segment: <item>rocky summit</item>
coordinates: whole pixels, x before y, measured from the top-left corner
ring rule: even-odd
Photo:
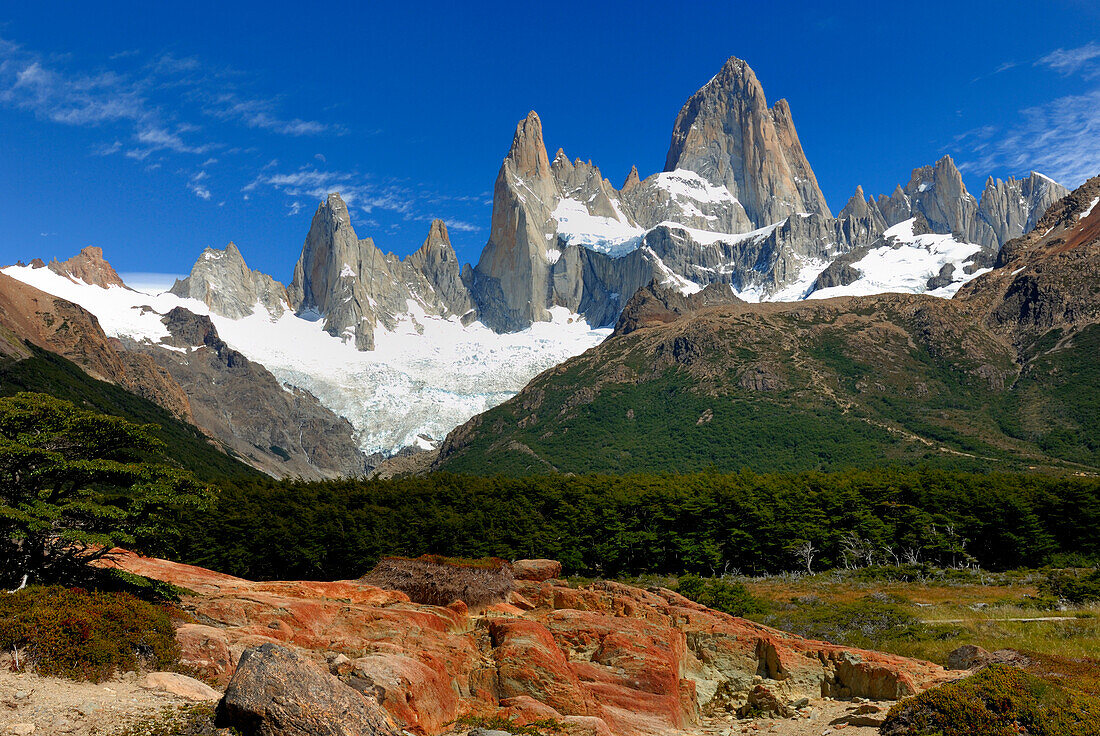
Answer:
[[[299,314],[314,314],[323,319],[326,331],[352,342],[361,350],[373,349],[375,328],[394,329],[398,316],[410,314],[456,317],[468,322],[473,319],[472,302],[462,283],[458,259],[449,241],[445,223],[433,221],[427,240],[417,252],[402,260],[392,254],[383,254],[370,238],[359,240],[353,228],[347,206],[338,194],[330,194],[316,211],[288,291],[291,304]]]

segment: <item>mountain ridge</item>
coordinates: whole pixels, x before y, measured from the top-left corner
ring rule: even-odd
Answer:
[[[446,439],[434,468],[458,472],[616,472],[750,467],[755,470],[816,469],[881,462],[950,464],[983,469],[1040,467],[1099,472],[1100,460],[1095,396],[1100,382],[1094,359],[1100,339],[1100,213],[1100,180],[1098,176],[1050,208],[1032,232],[1005,245],[995,268],[972,279],[951,299],[900,293],[799,302],[748,303],[727,293],[692,302],[654,283],[637,293],[624,312],[613,336],[599,346],[540,375],[512,399],[456,429]]]

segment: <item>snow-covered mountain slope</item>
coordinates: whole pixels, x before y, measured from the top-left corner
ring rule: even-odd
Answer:
[[[445,318],[426,314],[410,301],[408,316],[399,320],[394,329],[376,330],[374,351],[363,351],[325,331],[322,323],[294,315],[288,308],[278,318],[260,304],[245,318],[233,319],[212,313],[204,302],[165,292],[151,295],[116,286],[105,288],[70,279],[45,268],[14,266],[3,269],[5,274],[81,306],[96,315],[107,335],[158,344],[170,336],[161,318],[176,306],[210,317],[226,344],[267,368],[281,382],[311,391],[327,408],[347,418],[359,433],[360,446],[366,453],[389,453],[408,445],[425,445],[423,437],[439,440],[456,425],[512,396],[538,373],[601,342],[611,330],[591,330],[583,320],[556,308],[551,322],[537,323],[523,331],[499,335],[479,323],[463,326],[457,317]],[[183,348],[160,345],[177,352]]]
[[[919,218],[914,217],[888,228],[881,239],[871,247],[852,252],[844,259],[830,264],[833,274],[827,269],[810,288],[805,297],[816,299],[840,296],[862,296],[889,292],[924,293],[949,299],[967,282],[992,269],[980,265],[982,245],[959,241],[953,235],[927,232],[919,224]]]

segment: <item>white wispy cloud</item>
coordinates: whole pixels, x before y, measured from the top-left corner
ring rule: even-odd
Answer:
[[[1064,75],[1071,75],[1084,70],[1092,77],[1097,70],[1091,68],[1097,60],[1100,60],[1100,43],[1092,41],[1082,46],[1070,49],[1059,48],[1035,61],[1036,65],[1046,66]]]
[[[34,51],[0,37],[0,106],[26,111],[47,122],[104,130],[104,141],[91,146],[92,156],[120,155],[141,163],[154,154],[171,157],[207,156],[215,150],[232,153],[202,122],[216,121],[262,130],[281,136],[339,134],[345,131],[337,125],[280,114],[281,98],[256,95],[249,92],[250,75],[213,66],[196,57],[162,53],[153,56],[130,49],[110,56],[104,66],[92,69],[80,67],[71,55],[55,56]],[[208,187],[185,181],[190,190],[203,199],[211,197]],[[202,166],[211,166],[217,160],[211,157]]]
[[[261,173],[241,190],[246,192],[253,191],[260,187],[268,187],[292,197],[307,196],[316,199],[324,199],[329,193],[338,192],[347,204],[369,213],[376,209],[383,209],[411,216],[415,210],[416,196],[406,188],[393,183],[376,184],[368,177],[351,172],[327,171],[308,166],[295,171],[284,173]]]
[[[1023,109],[1015,123],[1004,130],[987,126],[958,137],[960,143],[971,147],[973,155],[960,166],[963,171],[984,175],[1001,167],[1020,172],[1030,170],[1041,171],[1071,188],[1100,173],[1100,103],[1100,88],[1083,94],[1060,97],[1046,104]]]
[[[222,119],[236,121],[248,127],[270,131],[281,135],[292,136],[318,135],[328,132],[343,132],[333,125],[313,120],[305,120],[298,118],[282,118],[276,112],[276,99],[250,98],[241,97],[236,93],[228,92],[219,94],[205,104],[205,111],[209,114]]]
[[[204,200],[209,200],[212,195],[211,191],[202,182],[210,177],[205,170],[200,170],[191,176],[188,186],[191,191],[198,197]]]
[[[445,220],[446,223],[449,230],[452,230],[464,232],[473,232],[480,231],[482,228],[476,224],[460,220]]]

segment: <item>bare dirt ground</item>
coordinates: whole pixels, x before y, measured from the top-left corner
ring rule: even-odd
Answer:
[[[875,713],[862,714],[864,718],[869,717],[881,720],[894,702],[853,702],[829,700],[814,700],[794,718],[723,719],[712,718],[705,720],[702,726],[694,732],[706,736],[738,736],[742,734],[753,734],[783,736],[829,736],[833,734],[840,736],[878,736],[878,726],[849,725],[846,721],[856,715],[857,709],[868,711],[875,709]]]
[[[0,667],[0,736],[52,735],[93,736],[112,736],[129,732],[134,733],[136,728],[172,720],[185,710],[195,707],[194,702],[172,695],[145,690],[137,685],[137,678],[133,673],[100,683],[77,682],[55,678],[40,677],[27,673],[15,673]]]

